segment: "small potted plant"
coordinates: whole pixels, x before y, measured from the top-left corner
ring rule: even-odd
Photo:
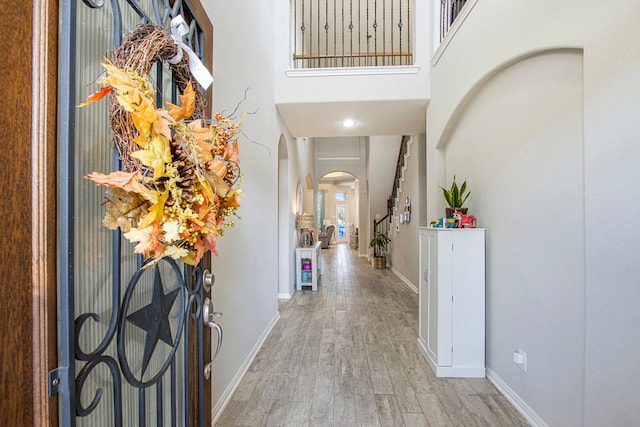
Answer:
[[[391,241],[388,236],[381,232],[377,232],[374,237],[370,242],[369,247],[374,247],[374,264],[375,268],[381,269],[386,268],[386,256],[381,251],[386,248],[389,242]]]
[[[455,176],[454,176],[453,183],[449,189],[441,187],[445,200],[449,206],[446,209],[446,218],[452,218],[455,212],[459,211],[466,215],[468,209],[461,207],[465,202],[471,193],[467,189],[466,179],[463,183],[461,187],[458,187]]]

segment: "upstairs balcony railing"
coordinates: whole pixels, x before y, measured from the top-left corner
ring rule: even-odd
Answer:
[[[293,68],[366,67],[385,66],[413,65],[412,17],[414,0],[291,0],[293,23]]]
[[[440,14],[441,18],[440,33],[440,41],[442,41],[445,37],[454,23],[456,19],[467,2],[467,0],[440,0]]]

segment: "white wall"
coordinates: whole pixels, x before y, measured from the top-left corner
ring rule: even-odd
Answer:
[[[214,110],[232,111],[243,97],[246,87],[250,88],[247,101],[240,107],[240,111],[259,111],[254,115],[246,116],[244,132],[260,145],[240,139],[240,165],[243,175],[242,191],[248,196],[243,198],[239,212],[243,218],[218,241],[219,259],[214,259],[213,264],[216,280],[212,295],[216,310],[225,313],[219,321],[225,331],[223,348],[214,366],[212,380],[214,409],[224,399],[230,385],[263,335],[278,316],[277,296],[278,292],[278,196],[278,141],[282,133],[274,105],[273,84],[273,43],[274,25],[273,6],[268,3],[258,3],[247,0],[239,0],[232,2],[207,2],[204,6],[214,26]],[[243,26],[253,31],[246,31],[239,27],[237,17],[242,17]]]
[[[278,262],[279,266],[278,273],[278,298],[288,299],[293,295],[295,287],[295,249],[298,243],[298,235],[295,227],[297,211],[297,187],[299,172],[298,150],[294,139],[289,135],[281,134],[278,146],[278,156],[279,160],[278,173]]]
[[[625,225],[625,219],[610,227],[605,225],[609,218],[640,218],[640,195],[638,189],[640,178],[640,63],[640,25],[640,2],[630,0],[622,2],[614,9],[607,4],[591,0],[587,2],[591,13],[585,38],[584,75],[585,112],[586,246],[586,313],[586,365],[585,424],[590,426],[607,425],[629,425],[637,423],[640,410],[640,320],[640,252],[637,227]],[[621,205],[625,207],[615,211],[611,207]]]
[[[582,421],[584,369],[584,178],[582,120],[582,55],[574,52],[553,52],[516,63],[489,80],[464,110],[445,150],[448,183],[456,173],[459,184],[465,178],[472,194],[467,204],[469,211],[477,217],[479,226],[486,227],[487,333],[487,365],[542,417],[553,425],[580,425]],[[513,351],[519,348],[528,354],[528,372],[524,372],[512,362]]]
[[[438,216],[443,206],[438,186],[450,181],[453,174],[469,179],[473,195],[469,206],[487,230],[488,293],[487,365],[542,421],[552,425],[633,425],[640,410],[640,345],[640,256],[635,229],[616,224],[616,207],[623,199],[625,217],[637,217],[640,212],[637,184],[640,180],[640,65],[639,30],[640,3],[629,0],[618,3],[616,7],[593,0],[517,2],[499,0],[477,3],[432,70],[432,98],[429,106],[427,133],[428,209],[431,220]],[[519,372],[508,358],[518,346],[529,352],[529,372]],[[581,71],[573,53],[559,53],[537,56],[533,53],[568,47],[584,50]],[[579,114],[583,115],[582,137],[577,140]],[[520,222],[508,214],[516,203]],[[573,212],[565,222],[557,212]]]
[[[297,158],[298,182],[302,186],[303,196],[302,210],[300,213],[316,214],[316,202],[315,189],[317,185],[317,180],[315,177],[315,138],[300,137],[296,138],[295,149],[297,153]]]
[[[383,218],[387,212],[387,200],[391,193],[395,172],[398,153],[402,136],[369,136],[369,160],[368,158],[369,169],[370,206],[371,218],[373,220],[378,213]],[[367,227],[371,228],[372,220]]]

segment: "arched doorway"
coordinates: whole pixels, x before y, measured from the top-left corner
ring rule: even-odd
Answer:
[[[359,216],[360,203],[359,192],[360,180],[352,174],[342,171],[333,171],[322,176],[318,183],[318,188],[316,208],[316,214],[319,230],[324,231],[328,225],[335,225],[335,231],[332,243],[349,243],[353,248],[358,249],[358,237],[360,225]]]

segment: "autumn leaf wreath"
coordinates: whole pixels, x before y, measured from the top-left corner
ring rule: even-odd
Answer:
[[[181,93],[179,106],[166,102],[167,108],[156,108],[156,92],[148,77],[153,63],[175,57],[178,47],[162,27],[149,23],[140,27],[124,39],[121,45],[103,65],[107,74],[97,82],[104,85],[79,106],[86,106],[108,96],[110,101],[109,116],[114,144],[119,151],[124,170],[104,174],[96,171],[84,177],[106,188],[106,213],[102,224],[112,230],[120,228],[125,238],[136,244],[134,251],[143,255],[149,266],[168,256],[192,265],[196,265],[208,250],[217,256],[216,243],[226,228],[234,225],[233,217],[237,217],[241,192],[238,186],[240,178],[237,135],[241,132],[242,115],[237,123],[217,112],[210,120],[204,118],[202,97],[199,84],[193,82],[186,54],[178,64],[169,64]]]

